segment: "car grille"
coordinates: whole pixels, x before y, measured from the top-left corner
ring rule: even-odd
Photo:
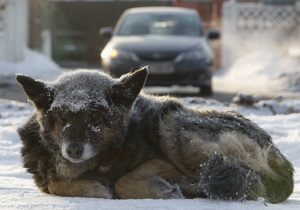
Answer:
[[[155,54],[152,54],[148,55],[138,55],[138,57],[139,57],[141,61],[172,61],[178,56],[176,55],[165,55]]]

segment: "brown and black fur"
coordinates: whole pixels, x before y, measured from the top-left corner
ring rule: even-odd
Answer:
[[[272,142],[271,136],[251,121],[236,113],[211,110],[192,109],[184,106],[175,99],[167,97],[157,97],[140,93],[147,76],[147,69],[143,68],[133,73],[127,74],[116,80],[100,72],[89,70],[80,70],[66,74],[51,83],[35,80],[28,76],[18,75],[17,79],[30,99],[36,107],[37,111],[25,125],[18,130],[23,144],[21,152],[24,165],[33,176],[36,184],[43,192],[63,196],[95,197],[106,198],[185,198],[206,197],[216,199],[235,200],[265,198],[267,202],[275,203],[285,201],[293,191],[293,166],[280,152]]]

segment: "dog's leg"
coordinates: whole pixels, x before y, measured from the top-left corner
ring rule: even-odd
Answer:
[[[158,198],[168,199],[175,198],[184,198],[178,186],[170,184],[173,182],[177,182],[181,175],[177,169],[171,164],[161,160],[151,160],[145,163],[144,163],[137,168],[133,171],[122,177],[117,181],[114,187],[116,193],[120,198],[127,199]]]
[[[71,181],[67,180],[60,180],[56,181],[53,181],[49,183],[48,184],[48,188],[51,194],[62,196],[73,197],[86,197],[105,198],[113,198],[113,194],[111,189],[108,187],[101,184],[100,182],[87,180],[75,180]]]

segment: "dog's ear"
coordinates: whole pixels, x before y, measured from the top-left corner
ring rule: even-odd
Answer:
[[[140,92],[144,85],[148,74],[148,70],[147,67],[144,67],[140,69],[135,71],[135,72],[124,75],[119,79],[119,82],[112,87],[112,94],[113,100],[117,103],[122,104],[128,107],[130,107]]]
[[[29,98],[35,105],[37,109],[47,111],[45,110],[49,109],[53,100],[53,91],[44,83],[40,81],[34,79],[28,76],[24,75],[17,74],[16,76],[16,80],[20,83],[24,91]]]

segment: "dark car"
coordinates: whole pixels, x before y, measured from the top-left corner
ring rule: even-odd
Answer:
[[[213,52],[209,44],[208,39],[219,38],[219,33],[215,31],[207,34],[205,33],[201,19],[195,10],[175,7],[141,7],[126,10],[120,18],[114,30],[107,28],[101,30],[103,36],[107,38],[112,37],[101,53],[102,63],[102,68],[112,75],[117,77],[132,70],[145,66],[149,67],[149,73],[146,85],[155,86],[186,85],[192,85],[200,88],[202,94],[212,94],[212,85],[211,80],[212,74]]]

